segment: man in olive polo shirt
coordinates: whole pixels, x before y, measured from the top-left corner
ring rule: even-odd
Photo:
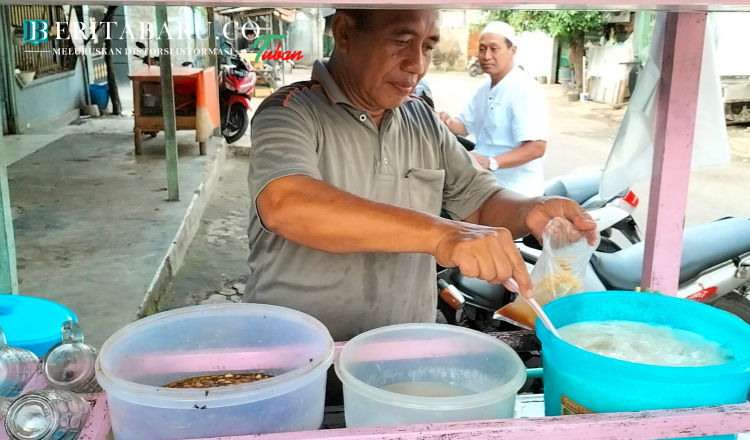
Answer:
[[[532,233],[540,239],[542,229],[552,217],[565,216],[581,229],[596,235],[595,225],[574,201],[558,198],[528,198],[501,188],[491,173],[475,168],[469,155],[425,102],[408,96],[426,72],[439,37],[437,11],[339,10],[333,18],[332,27],[336,48],[328,64],[318,61],[313,68],[312,80],[284,87],[265,100],[253,116],[249,184],[251,198],[249,277],[243,301],[274,304],[300,310],[322,320],[336,340],[347,340],[360,333],[385,325],[410,322],[434,322],[436,315],[435,261],[446,267],[459,267],[462,273],[498,284],[515,278],[525,295],[530,295],[531,281],[512,238]],[[443,207],[453,220],[439,217]]]

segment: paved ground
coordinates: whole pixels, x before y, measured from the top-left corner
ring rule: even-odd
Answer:
[[[7,161],[11,203],[13,210],[20,294],[49,299],[65,305],[76,313],[87,342],[98,347],[115,331],[134,320],[148,288],[182,224],[195,193],[204,180],[204,169],[216,151],[211,143],[207,156],[198,156],[198,147],[191,132],[179,132],[178,139],[181,201],[168,202],[166,192],[166,171],[162,136],[144,141],[144,155],[135,157],[133,142],[133,119],[124,117],[105,117],[86,121],[66,127],[54,134],[3,137],[3,151]]]
[[[247,226],[248,205],[246,181],[247,157],[228,158],[215,192],[205,212],[195,239],[188,250],[183,268],[176,276],[162,307],[167,309],[200,303],[239,301],[246,277],[247,239],[244,233]],[[548,177],[564,174],[582,166],[604,166],[625,109],[613,110],[611,106],[589,102],[568,102],[560,86],[545,86],[550,103],[552,116],[545,170]],[[750,163],[736,155],[730,168],[692,171],[687,221],[688,225],[712,220],[727,215],[750,216],[750,204],[744,202],[743,191],[750,186]],[[483,80],[459,72],[447,73],[429,73],[428,78],[438,109],[454,114],[460,111],[466,99]],[[645,228],[648,196],[648,181],[636,184],[634,188],[642,200],[636,214],[637,222]],[[749,128],[740,126],[730,130],[732,146],[750,147]],[[294,79],[309,79],[309,70],[295,69]],[[249,136],[234,144],[235,150],[250,147]]]

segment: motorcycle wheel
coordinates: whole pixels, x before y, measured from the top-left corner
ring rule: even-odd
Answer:
[[[469,74],[471,77],[475,77],[483,73],[481,67],[480,67],[477,65],[472,65],[469,69]]]
[[[712,306],[730,313],[747,322],[750,323],[750,300],[745,296],[736,291],[734,291],[723,296],[714,302],[711,303]]]
[[[228,113],[226,116],[225,126],[223,128],[222,133],[225,138],[227,143],[230,144],[240,139],[246,133],[249,123],[249,117],[246,108],[240,104],[235,104],[228,109]]]
[[[484,309],[464,305],[464,311],[458,319],[458,325],[485,333],[506,331],[517,330],[517,327],[507,322],[494,319],[494,313]]]

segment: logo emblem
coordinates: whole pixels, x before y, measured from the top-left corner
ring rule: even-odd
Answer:
[[[23,43],[31,43],[36,46],[40,43],[48,42],[49,38],[49,23],[45,20],[24,20],[23,29]]]

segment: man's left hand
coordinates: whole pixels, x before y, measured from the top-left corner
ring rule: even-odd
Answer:
[[[572,200],[560,197],[542,197],[539,201],[528,213],[525,218],[525,224],[528,229],[541,244],[542,240],[542,233],[544,228],[552,218],[561,217],[570,221],[576,228],[585,233],[588,243],[593,245],[597,242],[599,235],[597,228],[597,224],[589,214],[583,210],[579,204]]]

